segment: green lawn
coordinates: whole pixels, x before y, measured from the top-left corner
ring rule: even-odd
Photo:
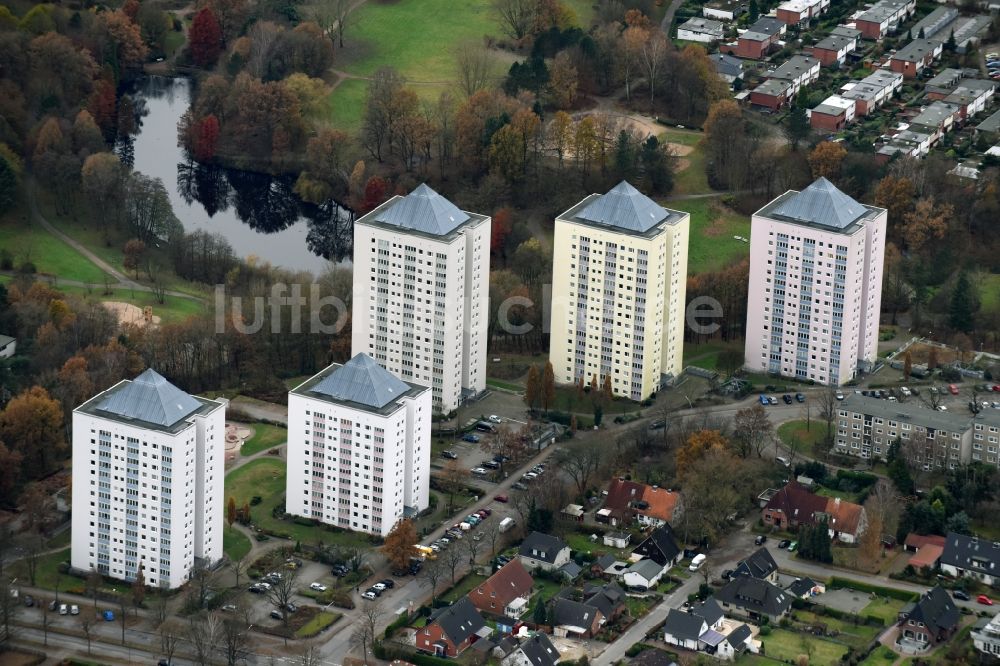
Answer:
[[[268,531],[308,544],[315,544],[319,542],[349,546],[366,547],[370,545],[365,535],[356,532],[342,531],[333,532],[323,527],[300,524],[291,520],[285,521],[271,515],[276,507],[284,502],[286,477],[284,461],[272,458],[261,458],[236,469],[227,475],[225,485],[225,497],[234,497],[238,506],[250,501],[253,496],[262,496],[262,503],[251,507],[251,516],[253,523]]]
[[[905,604],[902,600],[879,598],[874,600],[862,610],[860,614],[862,617],[869,616],[880,618],[884,621],[886,626],[889,626],[897,620],[899,612]]]
[[[492,387],[515,392],[520,392],[524,390],[524,387],[518,384],[500,380],[488,378],[485,382]]]
[[[688,276],[719,270],[749,256],[749,244],[732,238],[735,234],[749,239],[750,231],[750,220],[727,209],[715,198],[667,201],[663,204],[667,207],[688,212],[691,216],[688,256]]]
[[[992,312],[1000,310],[1000,274],[994,274],[982,273],[975,276],[980,286],[979,291],[982,312]]]
[[[59,564],[70,561],[70,548],[69,547],[41,556],[38,561],[36,572],[36,585],[41,588],[53,591],[68,591],[72,590],[82,592],[84,583],[82,579],[66,574],[59,574]],[[22,560],[12,565],[12,576],[27,582],[29,578],[26,563]]]
[[[876,649],[864,660],[858,666],[887,666],[898,660],[898,655],[887,647],[881,646]]]
[[[667,142],[690,146],[696,146],[702,139],[704,135],[696,131],[688,131],[668,128],[658,136],[658,140],[662,142]]]
[[[590,399],[589,392],[585,392],[582,398],[578,397],[576,388],[568,386],[557,386],[555,403],[552,408],[557,411],[572,412],[593,417],[593,405]],[[638,412],[642,409],[639,403],[624,398],[616,397],[610,402],[604,405],[603,415],[605,419],[621,414]]]
[[[704,150],[701,146],[696,146],[692,152],[683,156],[678,156],[678,160],[684,160],[677,165],[682,168],[676,172],[673,195],[705,194],[715,192],[709,185],[705,169],[706,161]]]
[[[870,643],[878,633],[882,631],[883,627],[868,625],[855,625],[851,622],[826,616],[819,616],[807,611],[796,611],[796,619],[808,625],[822,624],[826,626],[828,631],[836,631],[838,634],[837,641],[848,644],[859,649]],[[901,602],[899,608],[903,607]]]
[[[704,343],[685,343],[683,355],[685,366],[692,365],[709,370],[717,370],[718,356],[724,351],[734,349],[742,352],[744,346],[740,343],[729,343],[719,340],[714,340]]]
[[[320,612],[304,625],[295,632],[295,637],[300,639],[309,638],[315,636],[330,626],[342,616],[340,613]]]
[[[0,221],[0,248],[6,249],[12,256],[15,267],[26,261],[33,263],[39,273],[57,276],[64,279],[92,283],[103,283],[104,273],[88,259],[40,226],[16,220],[8,216]]]
[[[470,574],[459,580],[450,590],[439,596],[441,599],[450,602],[456,602],[485,581],[486,577],[474,574]],[[450,578],[447,574],[444,578],[444,583],[450,582]],[[450,547],[461,547],[457,544]]]
[[[241,454],[245,456],[249,456],[285,443],[287,440],[287,429],[285,428],[261,423],[257,423],[252,425],[255,432],[253,436],[244,442],[241,448]]]
[[[338,128],[349,133],[355,133],[360,130],[367,94],[368,83],[364,80],[354,79],[349,79],[344,81],[331,92],[327,99],[327,105],[331,123]]]
[[[769,657],[792,663],[796,660],[799,655],[809,655],[809,666],[822,666],[838,664],[847,647],[810,635],[797,633],[782,629],[774,629],[769,636],[761,637],[764,646],[765,654]]]
[[[225,527],[223,537],[223,546],[225,555],[229,557],[230,560],[235,561],[240,559],[250,552],[252,544],[247,536],[235,528]]]
[[[89,288],[67,285],[61,285],[57,283],[56,288],[63,292],[75,294],[87,301],[93,302],[104,301],[117,301],[129,303],[141,308],[151,306],[154,317],[160,317],[161,323],[165,324],[181,322],[193,316],[205,315],[205,305],[202,301],[166,295],[163,304],[158,303],[152,292],[134,291],[130,289],[113,289],[112,295],[105,295],[103,288]]]
[[[794,441],[796,451],[811,452],[824,441],[826,432],[826,424],[817,418],[813,418],[809,429],[807,429],[807,423],[806,419],[789,421],[778,426],[777,433],[782,442],[787,446],[791,446]]]

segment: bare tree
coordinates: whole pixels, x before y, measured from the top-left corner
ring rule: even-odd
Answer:
[[[737,411],[734,418],[734,440],[737,445],[737,449],[741,457],[745,458],[754,453],[761,459],[764,449],[773,441],[774,429],[767,412],[761,404],[757,403],[750,407]]]
[[[94,568],[91,569],[87,576],[85,584],[88,594],[92,597],[95,610],[97,606],[97,599],[103,580],[102,575]]]
[[[208,597],[211,572],[202,561],[197,561],[191,570],[190,579],[189,598],[192,604],[198,609],[204,608]]]
[[[458,85],[467,97],[481,90],[489,87],[495,77],[494,57],[481,43],[467,42],[456,47],[454,56],[456,64]]]
[[[818,398],[819,415],[826,425],[826,429],[825,442],[828,446],[832,444],[832,426],[837,414],[839,401],[836,399],[837,391],[836,387],[831,386],[825,388],[819,393]]]
[[[12,629],[20,607],[18,601],[13,595],[13,588],[10,581],[4,576],[0,581],[0,622],[3,628],[3,635],[0,643],[5,644],[12,638]]]
[[[44,647],[48,645],[47,640],[49,624],[50,624],[50,614],[49,601],[41,597],[37,598],[38,606],[41,612],[41,621],[43,632],[43,641]]]
[[[528,34],[534,22],[536,14],[537,0],[493,0],[493,7],[500,23],[501,31],[509,37],[516,40],[520,40]]]
[[[456,579],[458,569],[464,560],[465,554],[458,544],[454,544],[443,552],[439,554],[439,560],[443,562],[450,572],[451,582],[454,586]],[[471,538],[471,535],[465,538]]]
[[[300,666],[320,666],[323,662],[321,655],[315,645],[308,645],[303,650],[299,662]]]
[[[482,527],[481,533],[489,540],[491,556],[495,554],[497,550],[497,544],[501,541],[502,533],[499,526],[499,520],[488,521],[486,525]]]
[[[267,599],[276,606],[282,617],[282,624],[287,630],[288,624],[288,606],[297,590],[297,570],[291,570],[283,573],[280,579],[272,583],[266,594]]]
[[[321,0],[313,11],[312,18],[321,28],[331,41],[333,47],[344,48],[344,33],[349,22],[352,0]]]
[[[441,580],[446,575],[446,569],[441,559],[428,559],[425,563],[421,571],[423,578],[427,580],[431,587],[432,605],[436,597],[437,588]]]
[[[92,634],[97,622],[97,615],[93,608],[83,608],[79,616],[79,621],[80,627],[84,634],[87,642],[88,655],[92,653]]]
[[[200,666],[207,666],[211,661],[212,654],[215,649],[220,638],[220,622],[215,614],[200,613],[191,616],[189,638],[194,647],[196,660]]]
[[[180,631],[172,624],[161,624],[159,631],[161,652],[163,653],[164,657],[168,664],[172,663],[173,657],[176,652],[180,637]]]
[[[24,541],[23,547],[25,553],[24,560],[29,580],[31,586],[36,586],[36,577],[38,566],[44,547],[44,540],[42,536],[35,532],[31,532]]]
[[[239,588],[240,586],[240,579],[246,572],[249,565],[248,553],[238,558],[229,560],[229,569],[233,574],[235,579],[235,583],[234,587]]]
[[[360,620],[360,624],[364,625],[365,629],[364,633],[369,637],[369,642],[368,646],[374,654],[378,633],[378,625],[384,613],[381,603],[378,601],[369,601],[363,606]],[[365,653],[367,656],[367,648],[365,648]]]
[[[655,27],[650,33],[649,37],[642,42],[641,49],[641,60],[647,76],[647,82],[650,92],[650,103],[653,104],[655,100],[655,85],[660,76],[660,69],[665,63],[665,56],[670,47],[665,36],[659,27]]]
[[[121,626],[121,644],[125,645],[127,617],[127,612],[129,599],[129,595],[125,593],[119,594],[117,599],[119,607],[119,619]]]
[[[250,625],[248,613],[244,611],[231,614],[221,621],[221,629],[222,647],[225,654],[227,666],[234,666],[238,663],[245,660],[248,654]]]
[[[368,653],[369,647],[374,643],[374,637],[369,626],[365,622],[361,622],[356,625],[351,637],[351,643],[356,648],[360,648],[364,655],[364,663],[368,664]]]
[[[168,600],[164,593],[158,593],[156,596],[156,600],[153,605],[154,616],[158,625],[164,623],[169,615]]]
[[[480,549],[481,551],[483,534],[482,529],[485,529],[485,524],[476,534],[464,539],[462,544],[465,550],[468,555],[470,567],[474,567]],[[488,521],[491,523],[498,522],[496,521]]]
[[[601,468],[606,456],[606,442],[591,440],[578,446],[564,448],[558,452],[554,459],[554,466],[560,471],[566,474],[575,483],[578,497],[583,497]]]

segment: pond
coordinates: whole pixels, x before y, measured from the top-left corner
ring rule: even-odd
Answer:
[[[309,270],[317,274],[336,264],[349,262],[352,251],[353,216],[334,201],[321,207],[301,201],[293,191],[291,179],[211,165],[201,165],[189,158],[178,142],[178,122],[190,106],[193,82],[187,78],[148,76],[139,80],[131,91],[138,113],[136,134],[129,143],[118,147],[124,161],[131,161],[134,170],[162,180],[170,196],[174,212],[187,232],[203,230],[223,235],[239,257],[255,256],[274,265],[296,270]]]

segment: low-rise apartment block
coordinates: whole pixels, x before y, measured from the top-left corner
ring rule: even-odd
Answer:
[[[726,45],[725,51],[742,58],[753,59],[762,59],[773,49],[777,49],[780,40],[787,28],[786,24],[773,17],[761,17],[745,31],[741,34],[735,44]]]
[[[873,6],[856,17],[855,22],[856,27],[865,39],[878,41],[894,30],[915,12],[916,6],[916,0],[878,0]]]
[[[792,86],[790,82],[786,80],[776,79],[768,79],[759,85],[750,92],[749,99],[751,104],[767,108],[773,110],[777,110],[787,104],[792,100],[793,96],[791,92]]]
[[[890,67],[892,71],[900,73],[906,78],[915,78],[928,66],[941,55],[943,48],[942,43],[924,39],[914,39],[909,44],[890,57]]]
[[[814,129],[828,131],[838,131],[854,120],[856,111],[856,106],[854,100],[844,98],[838,95],[833,95],[824,100],[820,105],[810,110],[810,124]]]
[[[743,65],[742,60],[733,56],[722,53],[713,53],[708,56],[714,67],[718,76],[728,83],[732,89],[735,81],[743,78]]]
[[[796,95],[801,88],[809,85],[818,79],[821,65],[819,60],[810,56],[794,55],[766,77],[769,79],[784,80],[790,83],[791,96]]]
[[[800,192],[788,191],[753,214],[750,247],[751,253],[745,355],[746,367],[753,372],[769,373],[838,386],[856,376],[859,371],[868,371],[876,358],[886,223],[886,210],[858,203],[822,177]]]
[[[329,366],[289,392],[286,499],[286,512],[340,528],[385,537],[400,518],[414,516],[427,506],[429,497],[432,401],[430,388],[405,382],[386,370],[367,354],[358,354],[345,364]]]
[[[825,12],[830,7],[830,0],[786,0],[777,7],[776,14],[777,18],[788,25],[796,25],[807,22],[811,19]]]
[[[749,7],[749,3],[744,0],[711,0],[703,6],[702,13],[704,17],[726,21],[732,21],[738,18],[748,11]]]
[[[965,80],[941,101],[957,106],[959,110],[959,119],[963,122],[972,116],[984,111],[994,96],[996,84],[992,81],[974,79]]]
[[[821,40],[814,45],[811,50],[812,55],[824,66],[828,67],[841,64],[845,62],[848,55],[857,48],[857,39],[848,35],[836,34],[831,34]]]
[[[722,40],[725,35],[725,27],[723,23],[716,20],[699,17],[693,17],[677,27],[677,38],[681,40],[709,43]]]
[[[959,106],[939,101],[935,101],[926,107],[909,121],[909,129],[919,134],[930,135],[932,147],[943,135],[952,130],[955,125],[962,119]]]
[[[903,80],[902,74],[883,69],[879,69],[858,82],[851,82],[843,86],[840,96],[855,101],[855,115],[860,116],[865,116],[873,112],[894,96],[902,86]]]
[[[914,36],[921,35],[925,39],[935,41],[943,44],[953,37],[955,41],[957,53],[965,53],[971,47],[976,46],[987,31],[991,22],[989,16],[962,16],[957,7],[943,6],[937,8],[912,27],[910,31]]]

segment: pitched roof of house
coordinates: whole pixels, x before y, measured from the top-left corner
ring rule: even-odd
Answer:
[[[310,391],[338,400],[352,402],[379,409],[408,392],[410,386],[378,364],[374,359],[364,353],[359,353],[313,386]]]
[[[561,597],[555,599],[552,605],[552,615],[554,625],[561,625],[575,627],[587,630],[592,626],[595,617],[602,615],[598,608],[589,604]]]
[[[583,568],[574,561],[570,560],[558,568],[558,571],[571,581],[576,579],[582,572]]]
[[[864,509],[861,505],[851,502],[845,501],[840,498],[827,498],[827,504],[825,511],[828,517],[828,524],[830,529],[849,534],[857,534],[860,527]]]
[[[606,553],[598,558],[594,563],[597,566],[603,571],[612,565],[617,560],[611,553]]]
[[[703,617],[710,627],[725,616],[721,607],[714,597],[710,597],[694,605],[691,612]]]
[[[937,545],[943,548],[946,541],[946,537],[939,535],[921,535],[911,531],[906,538],[904,544],[905,548],[912,548],[918,550],[922,548],[926,545]]]
[[[992,542],[974,537],[951,532],[946,537],[944,550],[941,556],[941,563],[994,576],[1000,576],[1000,542]]]
[[[703,617],[677,609],[671,608],[668,613],[666,620],[663,627],[664,632],[683,640],[697,640],[701,633],[706,623]]]
[[[432,623],[438,625],[453,644],[458,645],[474,635],[479,635],[484,628],[488,628],[483,618],[467,597],[463,597],[451,605],[442,609],[433,619]]]
[[[761,548],[740,562],[734,571],[733,575],[748,576],[755,578],[765,578],[777,571],[778,566],[766,546]]]
[[[646,539],[633,549],[633,554],[641,554],[655,561],[659,564],[664,565],[676,558],[681,551],[674,536],[672,528],[669,524],[665,524],[652,531]]]
[[[418,186],[409,194],[398,199],[390,205],[376,211],[374,219],[385,224],[438,236],[447,235],[462,224],[471,219],[469,214],[462,211],[451,202],[424,183]]]
[[[626,571],[626,573],[633,573],[637,574],[647,581],[653,579],[663,571],[663,565],[659,564],[652,560],[644,558],[632,564]]]
[[[787,198],[770,211],[770,215],[778,215],[798,221],[816,224],[837,229],[843,229],[849,226],[867,213],[868,209],[840,190],[824,177],[820,177],[805,189]]]
[[[813,514],[825,511],[827,498],[812,493],[796,482],[790,482],[776,492],[765,505],[765,510],[782,512],[788,519],[808,523],[813,521]]]
[[[559,552],[568,547],[566,543],[557,537],[535,531],[530,534],[522,543],[519,552],[521,556],[543,561],[549,563],[554,563]]]
[[[948,592],[938,585],[922,595],[908,615],[908,619],[921,621],[936,634],[954,629],[960,618],[960,612]]]
[[[772,616],[780,615],[790,607],[793,596],[765,580],[747,577],[737,577],[732,579],[722,588],[716,592],[716,596],[720,602],[748,610]]]
[[[708,56],[715,67],[716,71],[721,75],[726,75],[736,77],[742,76],[743,70],[742,60],[726,54],[720,53],[713,53]]]
[[[786,587],[786,590],[797,597],[801,597],[811,591],[817,584],[810,578],[806,577],[804,578],[798,578]]]
[[[529,661],[532,666],[555,666],[559,659],[560,654],[546,634],[539,632],[534,635],[519,646],[519,649]]]
[[[934,568],[944,551],[944,547],[933,543],[929,543],[920,548],[918,552],[909,559],[908,564],[916,569],[924,567]]]
[[[94,409],[122,418],[168,427],[178,422],[201,408],[203,403],[172,384],[150,367],[133,380],[124,382],[116,389],[109,391],[107,395],[95,405]]]
[[[633,666],[677,666],[676,662],[673,660],[669,654],[661,650],[653,648],[647,648],[631,659],[629,663]]]
[[[630,511],[656,519],[668,522],[673,519],[673,514],[681,494],[667,489],[619,478],[611,480],[608,489],[608,493],[604,503],[604,508],[609,508],[623,515]]]
[[[726,640],[733,648],[738,650],[745,647],[747,639],[752,636],[752,632],[749,626],[745,624],[742,624],[726,636]]]
[[[512,559],[478,587],[469,592],[468,596],[474,603],[478,597],[488,598],[496,603],[496,608],[502,610],[512,601],[520,597],[529,597],[534,582],[531,576],[518,559]]]
[[[584,587],[584,593],[585,603],[599,609],[605,617],[612,617],[617,609],[624,603],[625,598],[625,594],[621,587],[614,582],[603,585],[591,584]]]
[[[644,233],[669,217],[671,213],[644,195],[626,181],[622,181],[606,194],[595,198],[575,215],[576,219],[584,220],[598,225],[615,227],[629,231]]]

